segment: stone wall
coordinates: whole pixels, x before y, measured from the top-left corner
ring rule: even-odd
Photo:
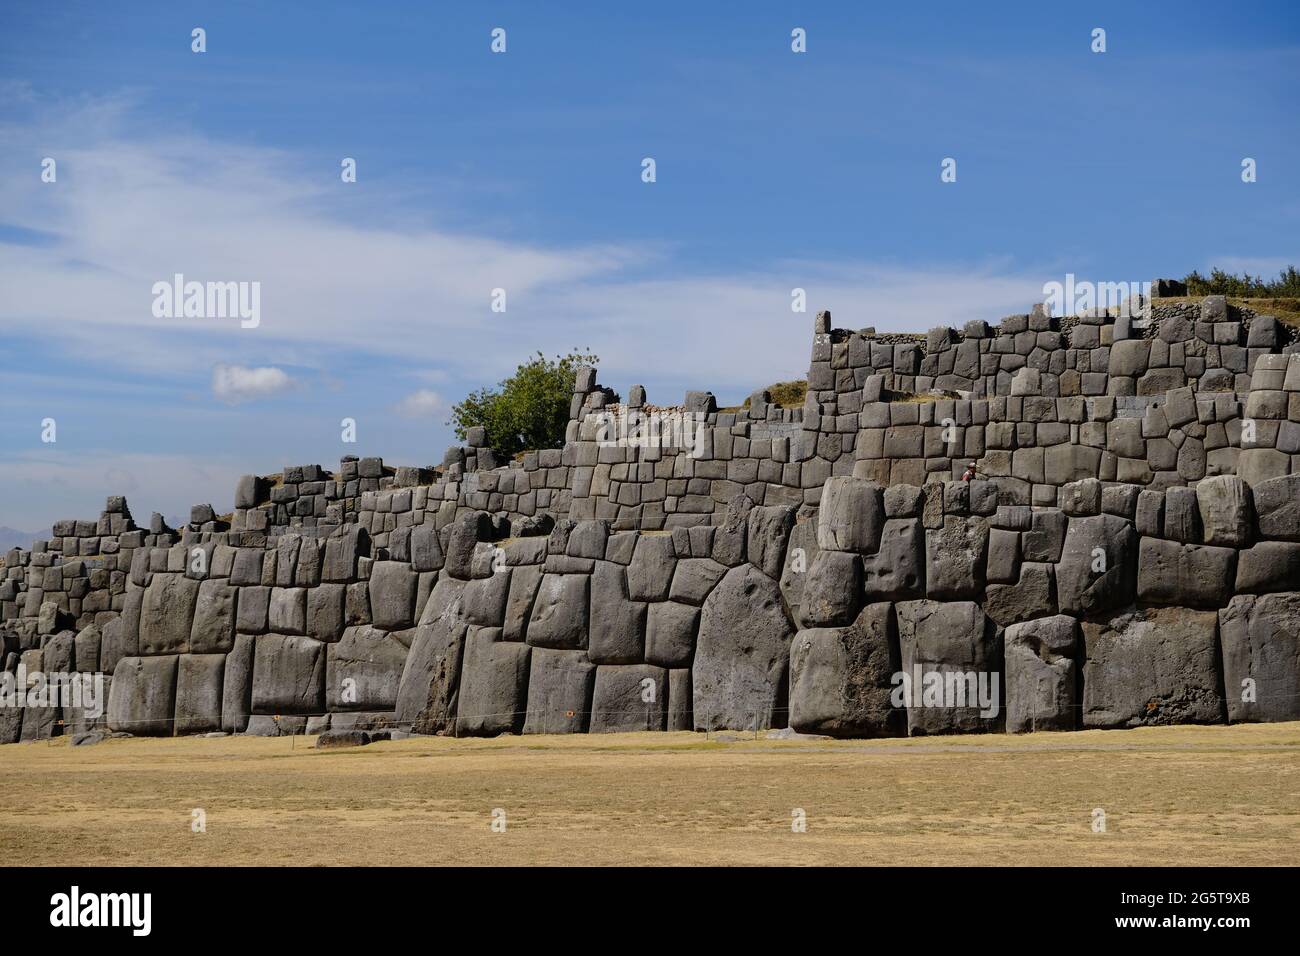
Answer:
[[[390,467],[377,458],[345,458],[334,473],[312,464],[240,479],[230,515],[196,504],[186,526],[174,531],[155,513],[147,530],[136,528],[124,498],[111,497],[98,521],[59,521],[50,540],[6,555],[0,578],[0,661],[8,672],[98,671],[111,676],[107,728],[135,734],[234,732],[265,734],[381,726],[460,734],[778,727],[845,736],[1300,718],[1300,355],[1291,328],[1209,299],[1156,304],[1135,318],[1099,313],[1060,321],[1041,312],[914,336],[832,330],[828,313],[817,316],[806,404],[782,409],[759,390],[741,410],[719,410],[710,392],[691,392],[679,407],[652,407],[638,385],[623,403],[587,369],[577,376],[566,443],[504,463],[475,430],[436,467]],[[1001,708],[900,705],[892,697],[897,673],[981,673],[995,680]],[[82,714],[38,707],[0,710],[0,743],[85,728]],[[640,414],[688,422],[691,430],[662,441],[608,437]]]

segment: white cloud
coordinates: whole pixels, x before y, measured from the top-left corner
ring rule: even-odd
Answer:
[[[231,404],[236,404],[281,393],[295,387],[297,383],[284,370],[274,367],[261,367],[253,368],[231,365],[217,365],[212,372],[212,392],[218,400]]]
[[[417,419],[439,417],[449,408],[443,398],[431,389],[420,389],[402,398],[395,406],[395,411],[403,417]]]

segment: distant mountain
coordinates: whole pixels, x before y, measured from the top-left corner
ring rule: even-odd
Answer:
[[[24,532],[5,526],[0,526],[0,551],[7,551],[16,546],[26,549],[30,548],[34,540],[49,537],[49,529],[36,532]]]

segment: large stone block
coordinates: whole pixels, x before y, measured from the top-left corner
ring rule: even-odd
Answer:
[[[177,666],[175,700],[175,732],[176,736],[218,731],[222,729],[222,709],[224,673],[227,655],[222,653],[180,655]]]
[[[1234,722],[1300,720],[1300,594],[1294,591],[1261,596],[1236,595],[1219,614],[1219,618],[1228,720]]]
[[[586,649],[588,632],[589,574],[544,574],[533,607],[527,630],[527,641],[531,646],[558,649]]]
[[[925,593],[925,529],[918,518],[891,518],[884,522],[878,553],[862,557],[863,590],[867,601],[888,601],[922,597]]]
[[[397,721],[411,723],[416,732],[440,734],[452,732],[457,713],[460,671],[467,625],[459,612],[466,581],[440,576],[426,604],[404,665],[395,710]]]
[[[1259,594],[1295,590],[1300,587],[1300,543],[1277,541],[1262,541],[1250,548],[1238,552],[1235,586],[1235,592]]]
[[[109,728],[116,732],[124,732],[139,736],[172,736],[174,731],[177,669],[178,655],[121,658],[115,669],[109,695],[107,714]]]
[[[590,727],[592,733],[610,732],[661,731],[665,729],[669,694],[668,673],[665,669],[647,664],[601,665],[596,670]]]
[[[977,597],[984,589],[989,526],[987,520],[979,517],[965,518],[953,515],[944,516],[942,528],[930,528],[926,533],[926,567],[925,578],[927,595],[934,599],[952,600]]]
[[[1000,633],[974,601],[946,602],[921,600],[899,603],[895,606],[904,683],[901,698],[907,706],[908,731],[912,735],[1000,731],[1004,725],[1001,673],[1002,651]]]
[[[779,580],[784,564],[785,549],[795,522],[796,509],[791,506],[755,507],[749,512],[747,534],[747,553],[749,561],[770,577]]]
[[[677,563],[671,534],[639,534],[632,561],[627,569],[627,582],[629,595],[634,601],[661,601],[667,598]]]
[[[503,639],[510,641],[525,641],[527,626],[540,585],[542,576],[542,568],[537,565],[516,566],[512,569],[503,623]]]
[[[1249,486],[1239,477],[1232,475],[1221,475],[1200,480],[1195,489],[1205,544],[1237,548],[1244,547],[1250,543],[1254,521],[1251,491]]]
[[[1056,731],[1076,729],[1079,713],[1077,656],[1079,632],[1077,620],[1065,615],[1055,615],[1012,625],[1004,631],[1007,732],[1018,733],[1049,730]]]
[[[851,551],[861,553],[873,553],[878,549],[884,520],[883,490],[873,481],[843,476],[835,476],[828,479],[823,488],[818,515],[817,538],[819,547],[823,550]]]
[[[183,653],[188,650],[200,582],[177,573],[156,573],[144,591],[139,627],[139,651],[142,656]]]
[[[689,667],[693,657],[700,609],[691,605],[670,601],[650,604],[648,609],[645,654],[647,662],[666,667]]]
[[[339,641],[327,645],[325,694],[328,711],[387,711],[395,708],[408,650],[396,634],[365,625],[346,628]]]
[[[891,704],[894,676],[901,668],[892,604],[880,602],[866,606],[849,627],[805,629],[796,634],[791,645],[790,725],[795,731],[841,737],[901,736],[905,731],[905,710]]]
[[[418,577],[408,564],[392,561],[379,561],[372,566],[369,582],[369,594],[372,622],[375,626],[387,630],[400,630],[412,627],[418,583]]]
[[[477,626],[490,627],[503,627],[513,569],[508,566],[496,565],[491,575],[471,580],[466,586],[461,603],[461,612],[467,623]]]
[[[589,660],[599,665],[641,663],[645,656],[646,604],[628,600],[624,567],[610,562],[598,561],[591,576],[588,651]]]
[[[1216,723],[1224,720],[1224,701],[1219,690],[1217,624],[1216,613],[1170,607],[1123,613],[1104,621],[1084,622],[1083,725],[1091,729],[1174,723]]]
[[[526,718],[527,696],[531,649],[524,643],[503,641],[500,628],[470,627],[466,637],[456,728],[457,736],[494,736],[504,733],[518,733],[523,727]]]
[[[794,630],[786,616],[777,583],[750,564],[730,569],[703,605],[697,649],[692,671],[693,709],[696,730],[742,729],[774,726],[788,663],[789,644]]]
[[[1020,567],[1018,580],[1014,583],[988,585],[985,595],[984,610],[995,623],[1004,626],[1055,614],[1057,609],[1054,569],[1053,564],[1025,562]]]
[[[306,624],[306,632],[308,636],[326,643],[337,641],[343,633],[345,622],[344,614],[346,585],[326,583],[307,589]]]
[[[1152,604],[1178,605],[1185,607],[1218,608],[1227,602],[1235,580],[1237,552],[1230,548],[1183,544],[1152,538],[1141,538],[1139,557],[1137,595],[1140,601]]]
[[[325,696],[325,645],[308,637],[272,633],[255,638],[251,712],[266,715],[289,714],[319,714],[324,712]]]
[[[231,734],[242,733],[246,730],[251,712],[251,698],[253,663],[253,636],[240,634],[236,637],[233,649],[226,657],[223,675],[222,704],[221,708],[222,730]]]
[[[1300,541],[1300,474],[1278,477],[1256,484],[1253,488],[1253,496],[1260,534],[1265,537],[1296,541]]]
[[[807,627],[835,627],[847,625],[855,618],[862,603],[862,582],[861,559],[854,553],[824,550],[818,553],[808,573],[801,610],[801,623]]]
[[[199,587],[189,642],[190,652],[196,654],[226,654],[233,648],[235,636],[236,608],[238,589],[230,586],[224,579],[211,579],[202,581]]]
[[[1058,606],[1061,613],[1078,617],[1093,614],[1130,603],[1133,597],[1136,572],[1136,534],[1128,521],[1113,515],[1070,518],[1060,561],[1056,567],[1056,586]]]
[[[527,716],[523,730],[525,734],[582,733],[588,729],[596,667],[588,661],[584,651],[532,648],[527,699]]]

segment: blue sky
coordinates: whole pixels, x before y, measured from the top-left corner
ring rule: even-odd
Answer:
[[[1300,137],[1296,116],[1300,20],[1295,3],[1180,4],[758,3],[65,4],[5,3],[0,22],[0,524],[35,531],[59,517],[94,517],[107,493],[126,493],[137,515],[183,513],[194,501],[229,507],[238,474],[312,461],[332,467],[342,454],[380,454],[393,463],[436,463],[452,439],[447,409],[472,388],[496,382],[529,354],[589,346],[602,357],[600,380],[621,391],[643,382],[652,401],[675,402],[687,388],[711,387],[725,403],[806,370],[812,310],[832,308],[837,326],[916,330],[1026,310],[1048,280],[1138,281],[1218,265],[1267,273],[1300,259]],[[177,271],[192,279],[260,282],[263,320],[255,330],[224,319],[155,319],[150,288]],[[809,315],[791,314],[791,288],[807,288]],[[341,418],[357,419],[358,444],[340,442]],[[790,52],[792,28],[806,28],[808,53]],[[340,181],[341,158],[357,159],[358,182]],[[489,52],[492,28],[507,30],[507,53]],[[1240,182],[1242,158],[1257,160],[1258,183]],[[190,52],[192,28],[207,29],[207,53]],[[957,183],[939,182],[944,157],[957,159]],[[490,312],[491,289],[507,289],[507,312]],[[657,183],[640,181],[642,158],[656,159]],[[57,443],[39,441],[44,418],[57,421]],[[1106,53],[1090,52],[1093,28],[1106,29]],[[39,178],[45,156],[58,162],[56,183]]]

